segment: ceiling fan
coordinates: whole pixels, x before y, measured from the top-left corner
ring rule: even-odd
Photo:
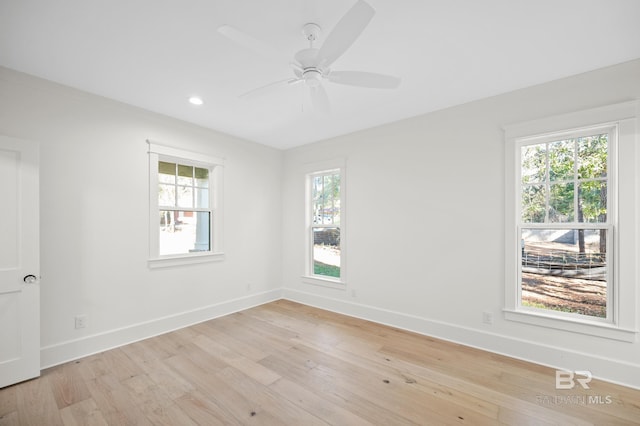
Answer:
[[[345,53],[365,29],[375,14],[375,10],[363,0],[358,0],[355,4],[340,20],[328,35],[320,48],[313,46],[320,36],[321,30],[320,26],[314,23],[306,23],[301,30],[310,46],[295,53],[293,62],[287,58],[295,76],[261,86],[239,96],[245,98],[274,86],[285,86],[303,83],[308,87],[311,100],[314,109],[323,112],[329,112],[329,102],[327,94],[322,84],[324,80],[334,83],[368,88],[389,89],[394,89],[398,87],[401,80],[397,77],[382,74],[360,71],[333,71],[330,67],[337,59]],[[280,57],[284,56],[271,46],[229,25],[224,25],[218,28],[219,33],[236,43],[268,57]]]

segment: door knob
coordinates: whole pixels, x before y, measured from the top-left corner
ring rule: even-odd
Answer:
[[[32,284],[36,282],[37,281],[37,277],[35,275],[29,274],[30,275],[26,275],[23,279],[24,282],[28,284]]]

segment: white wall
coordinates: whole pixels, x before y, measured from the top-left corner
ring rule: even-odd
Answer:
[[[280,297],[283,283],[285,297],[545,364],[576,370],[590,370],[597,376],[640,388],[640,343],[620,342],[509,322],[502,319],[504,284],[504,146],[502,125],[640,98],[640,60],[476,102],[291,150],[284,153],[122,104],[0,68],[0,133],[41,143],[42,363],[43,367]],[[157,270],[147,269],[147,138],[225,158],[225,262]],[[303,284],[300,278],[304,268],[304,187],[300,170],[306,162],[347,157],[348,191],[348,286],[346,291]],[[75,331],[73,318],[80,313],[88,316],[88,328]],[[493,312],[495,323],[491,326],[480,323],[483,311]],[[462,264],[465,248],[477,253]]]
[[[501,353],[571,370],[591,370],[595,376],[640,388],[640,342],[628,343],[506,321],[502,314],[505,281],[504,240],[504,125],[640,98],[640,60],[502,95],[287,151],[284,163],[283,273],[285,297],[329,309],[386,323]],[[347,289],[340,290],[306,284],[301,281],[304,263],[304,182],[302,169],[304,164],[343,156],[347,162]],[[482,324],[483,311],[493,312],[494,325]]]
[[[41,327],[42,365],[47,366],[280,297],[281,279],[280,229],[282,152],[272,149],[18,73],[0,67],[0,134],[40,142],[41,156]],[[225,158],[224,195],[224,249],[227,258],[222,262],[151,270],[147,267],[148,251],[148,138],[187,149]],[[87,315],[87,328],[74,330],[74,315]]]

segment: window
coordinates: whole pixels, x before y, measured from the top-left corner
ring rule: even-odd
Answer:
[[[149,142],[150,180],[150,266],[167,266],[176,264],[191,263],[213,260],[221,255],[221,208],[220,182],[222,177],[222,160]]]
[[[312,172],[306,175],[307,197],[307,256],[306,277],[316,281],[311,283],[329,284],[334,283],[345,284],[345,264],[344,247],[345,237],[344,216],[345,212],[344,195],[344,167],[340,167]]]
[[[209,198],[209,168],[158,160],[158,198],[160,231],[159,244],[159,256],[211,251],[211,237],[210,226],[212,214]]]
[[[506,144],[505,149],[505,319],[627,341],[635,339],[636,260],[638,252],[635,221],[637,206],[635,172],[640,165],[635,145],[636,121],[636,102],[628,102],[505,127]]]
[[[617,127],[609,127],[586,129],[566,134],[549,135],[542,138],[525,138],[519,140],[520,208],[519,233],[521,241],[519,281],[519,301],[521,307],[585,316],[610,321],[612,317],[612,273],[613,245],[609,244],[612,232],[612,201],[608,194],[613,188],[609,175],[611,153],[616,139]]]

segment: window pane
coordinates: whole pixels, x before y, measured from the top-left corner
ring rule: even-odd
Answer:
[[[210,212],[204,212],[178,211],[164,210],[160,210],[160,230],[159,253],[161,255],[187,254],[193,252],[210,251]]]
[[[607,174],[608,134],[599,134],[574,139],[554,141],[546,145],[542,144],[521,147],[521,169],[523,188],[521,193],[522,203],[522,222],[541,223],[566,223],[570,222],[589,223],[607,223]],[[548,195],[545,200],[542,184],[547,172],[549,180]],[[530,185],[526,183],[539,183]]]
[[[602,178],[607,176],[608,137],[607,133],[606,134],[583,137],[578,139],[578,179],[584,179]]]
[[[312,187],[313,221],[314,224],[318,224],[322,223],[323,197],[323,180],[322,176],[314,176],[312,182]]]
[[[196,188],[195,191],[196,198],[195,201],[195,207],[198,208],[209,208],[209,189],[207,188]]]
[[[554,223],[559,223],[574,222],[574,186],[573,182],[568,184],[554,184],[550,185],[549,210],[549,222]]]
[[[323,181],[322,176],[314,176],[312,182],[312,194],[313,200],[318,200],[322,193],[322,189],[323,187],[322,185]]]
[[[340,278],[340,228],[313,228],[313,274],[318,275],[336,278]]]
[[[159,172],[158,179],[160,183],[175,183],[176,169],[176,163],[171,163],[159,161],[158,166]]]
[[[339,199],[335,201],[334,206],[332,212],[332,223],[335,225],[340,225],[341,210],[340,207],[340,201]]]
[[[160,206],[175,206],[175,185],[159,184],[159,189],[158,202]]]
[[[606,318],[607,284],[607,273],[608,263],[606,249],[607,229],[523,229],[521,236],[522,256],[521,273],[522,306],[572,313],[602,318]]]
[[[341,178],[340,174],[334,174],[332,181],[333,200],[332,213],[332,224],[340,224],[340,204],[341,192],[340,194],[341,188]]]
[[[607,220],[607,186],[606,182],[600,181],[588,181],[580,183],[579,200],[579,221],[587,223],[605,223]]]
[[[521,196],[522,200],[522,221],[532,223],[544,223],[546,214],[546,195],[545,186],[541,185],[527,185],[522,188]]]
[[[333,205],[332,176],[330,175],[324,175],[323,178],[323,191],[322,195],[323,201],[323,207],[321,211],[321,216],[322,220],[321,223],[326,224],[332,224],[332,203]]]
[[[207,188],[209,185],[209,170],[205,168],[197,168],[196,166],[195,171],[195,186],[202,188]]]
[[[522,146],[521,150],[521,171],[522,183],[543,183],[546,179],[546,144],[539,144],[535,145]]]
[[[574,144],[575,146],[574,140],[565,140],[549,143],[549,181],[568,180],[574,180]]]
[[[311,189],[313,216],[313,223],[329,225],[338,224],[340,220],[340,174],[328,174],[328,175],[313,176],[311,183]]]
[[[180,185],[193,186],[193,171],[194,167],[185,165],[178,164],[178,184]]]
[[[178,197],[178,207],[193,208],[193,188],[189,186],[186,187],[180,186],[177,187]]]

